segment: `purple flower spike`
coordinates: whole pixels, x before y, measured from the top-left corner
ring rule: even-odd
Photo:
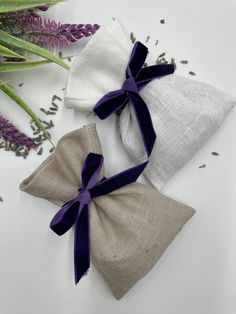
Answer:
[[[12,124],[6,119],[2,116],[0,114],[0,138],[2,138],[6,141],[9,141],[10,143],[14,143],[20,146],[24,146],[28,148],[28,149],[35,148],[37,147],[36,143],[30,138],[28,136],[21,132]]]
[[[1,26],[0,28],[14,36],[18,37],[31,42],[40,46],[47,47],[62,47],[71,43],[73,43],[84,37],[88,37],[94,34],[99,28],[98,24],[90,25],[92,24],[62,24],[57,22],[53,20],[43,20],[38,13],[37,13],[31,9],[8,14],[0,18]],[[47,9],[47,7],[40,7],[39,9],[43,11]]]

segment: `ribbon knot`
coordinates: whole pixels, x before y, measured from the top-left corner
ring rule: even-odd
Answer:
[[[53,218],[51,222],[50,227],[57,235],[61,236],[75,225],[74,250],[74,261],[75,281],[76,285],[87,272],[90,266],[90,210],[89,205],[94,198],[110,193],[118,189],[136,181],[144,169],[147,163],[126,170],[108,179],[104,178],[99,182],[99,178],[103,163],[104,160],[102,155],[90,153],[85,160],[82,171],[82,187],[78,190],[79,192],[77,196],[65,203]]]
[[[123,84],[122,89],[123,91],[127,93],[128,92],[133,92],[137,93],[138,92],[138,88],[134,77],[129,77],[131,78],[126,79]]]
[[[126,78],[121,89],[109,92],[100,99],[94,107],[94,111],[100,119],[105,119],[113,113],[122,110],[129,101],[130,101],[133,107],[147,155],[149,157],[153,149],[156,139],[156,135],[149,110],[146,104],[139,93],[140,89],[150,82],[154,79],[174,73],[175,69],[174,64],[161,64],[143,67],[149,50],[141,42],[137,42],[133,48],[126,71]]]
[[[88,190],[81,188],[79,190],[79,195],[78,193],[77,200],[81,203],[79,204],[88,205],[92,200],[91,195],[89,190]]]

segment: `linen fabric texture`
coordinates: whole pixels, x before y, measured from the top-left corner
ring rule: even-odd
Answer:
[[[234,98],[204,83],[174,75],[169,75],[154,80],[146,85],[139,93],[149,108],[157,137],[153,152],[144,173],[151,183],[158,189],[162,188],[165,183],[182,168],[205,143],[218,128],[235,104]],[[111,24],[102,27],[90,40],[81,54],[74,60],[69,74],[65,96],[65,106],[71,108],[85,112],[93,111],[95,104],[108,92],[120,89],[125,79],[125,71],[133,48],[128,33],[119,22],[115,20]],[[137,163],[145,160],[145,151],[132,105],[128,103],[119,117],[119,130],[124,145],[131,158]]]
[[[125,294],[142,278],[150,271],[187,221],[191,218],[195,211],[190,207],[186,206],[163,195],[155,189],[136,182],[107,195],[94,198],[90,204],[90,232],[91,258],[92,262],[101,273],[107,283],[110,287],[115,298],[119,299]],[[81,185],[81,172],[84,161],[89,152],[103,154],[95,125],[91,124],[64,136],[60,139],[53,154],[46,159],[33,174],[21,183],[20,188],[23,191],[38,197],[44,198],[55,204],[61,206],[66,202],[76,196]],[[104,176],[104,167],[101,172],[101,180]]]

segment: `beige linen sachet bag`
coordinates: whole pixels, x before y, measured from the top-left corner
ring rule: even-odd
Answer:
[[[142,278],[150,271],[187,221],[191,218],[195,211],[189,207],[160,194],[157,190],[139,183],[134,183],[109,194],[95,198],[90,205],[90,241],[92,262],[101,273],[117,299],[122,297]],[[102,150],[95,125],[91,124],[64,136],[60,139],[53,154],[49,156],[34,173],[21,183],[20,188],[23,191],[38,197],[44,198],[60,206],[77,195],[78,189],[81,185],[81,173],[83,163],[89,152],[101,154]],[[101,180],[103,175],[103,168]]]

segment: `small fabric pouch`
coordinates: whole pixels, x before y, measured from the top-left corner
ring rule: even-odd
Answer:
[[[105,195],[96,196],[99,189],[108,179],[104,178],[104,167],[99,163],[99,173],[97,185],[92,189],[84,190],[84,183],[88,187],[91,183],[84,176],[86,172],[94,181],[93,169],[95,165],[89,157],[101,158],[102,151],[95,125],[91,124],[64,136],[60,139],[53,154],[48,157],[31,176],[24,180],[20,186],[21,190],[38,197],[44,198],[62,207],[52,220],[51,227],[57,234],[61,235],[73,225],[72,220],[76,221],[75,235],[83,234],[74,243],[80,247],[79,255],[75,246],[75,254],[82,257],[75,261],[79,266],[86,262],[87,247],[82,246],[89,240],[89,251],[93,263],[100,272],[111,289],[115,298],[119,299],[125,294],[142,278],[150,271],[185,224],[192,216],[195,211],[189,207],[160,194],[157,190],[136,182],[125,186],[114,191]],[[91,231],[86,240],[86,234],[85,229]],[[82,207],[81,216],[75,217]],[[85,159],[87,164],[83,166]],[[91,197],[88,202],[89,193]],[[78,188],[80,193],[78,198]],[[93,193],[97,189],[96,195]],[[82,219],[87,221],[78,221]],[[125,170],[122,175],[126,174]]]
[[[189,161],[192,157],[207,141],[218,128],[235,104],[234,98],[204,83],[178,76],[172,74],[152,80],[139,90],[139,95],[148,107],[157,138],[149,163],[144,172],[146,176],[155,187],[159,189]],[[90,40],[83,51],[75,60],[72,65],[69,76],[65,96],[65,103],[66,107],[85,112],[94,111],[103,119],[102,115],[98,113],[97,106],[108,93],[117,91],[122,88],[125,93],[124,82],[127,78],[126,73],[131,54],[133,48],[128,33],[118,21],[114,21],[107,26],[103,26]],[[146,151],[144,147],[140,130],[140,123],[131,100],[122,107],[122,111],[119,117],[119,130],[124,145],[128,153],[137,164],[146,158]]]

